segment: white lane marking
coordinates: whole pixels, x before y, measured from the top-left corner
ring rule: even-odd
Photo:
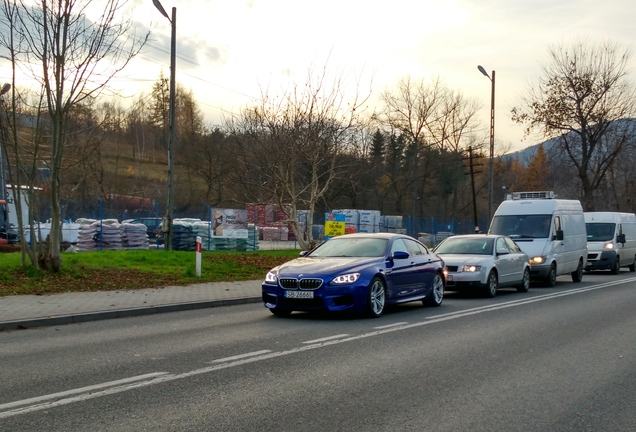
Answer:
[[[59,406],[110,395],[148,386],[172,381],[221,370],[306,351],[343,343],[417,327],[506,308],[518,306],[544,300],[596,290],[629,282],[635,282],[636,278],[632,278],[600,284],[585,288],[580,288],[559,293],[547,294],[529,299],[515,300],[494,305],[480,307],[468,310],[439,315],[428,318],[424,321],[412,324],[406,324],[402,326],[395,326],[352,337],[334,340],[330,338],[321,343],[316,343],[280,352],[269,352],[262,355],[253,356],[175,375],[166,373],[157,373],[161,375],[153,379],[110,388],[100,391],[58,400],[48,403],[37,404],[9,411],[0,412],[0,419]],[[25,401],[18,401],[11,404],[25,405]],[[37,399],[52,399],[49,395]],[[0,405],[0,408],[10,404]],[[349,335],[340,335],[340,337]]]
[[[304,344],[312,344],[319,343],[336,339],[338,339],[349,336],[348,334],[338,334],[340,335],[336,335],[318,339],[302,342]]]
[[[208,363],[220,363],[229,361],[236,360],[248,357],[255,356],[271,352],[271,350],[262,350],[260,351],[252,352],[238,355],[217,359],[210,362]]]
[[[581,293],[623,284],[627,282],[636,282],[636,277],[632,278],[619,280],[604,283],[588,287],[584,287],[555,293],[541,295],[536,297],[513,300],[498,304],[488,305],[470,309],[427,317],[426,320],[436,320],[439,318],[448,317],[452,317],[456,315],[466,316],[483,311],[489,311],[528,304]]]
[[[409,323],[406,322],[399,322],[395,323],[389,324],[382,326],[373,327],[373,329],[383,329],[397,326],[401,326]]]
[[[148,374],[122,379],[85,387],[47,395],[4,404],[0,404],[0,410],[9,409],[24,405],[35,404],[41,402],[65,397],[77,394],[86,393],[105,388],[112,387],[144,380],[151,380],[157,377],[167,375],[169,372],[156,372]]]

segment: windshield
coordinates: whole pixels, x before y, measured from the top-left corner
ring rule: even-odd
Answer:
[[[491,234],[495,234],[506,235],[512,238],[546,238],[550,236],[551,230],[551,215],[506,215],[504,216],[494,216],[490,231]]]
[[[388,240],[380,238],[366,238],[362,237],[348,238],[342,238],[334,237],[323,244],[306,256],[317,257],[381,257],[386,255]]]
[[[615,223],[586,223],[587,237],[587,241],[608,241],[614,239],[615,227]]]
[[[463,238],[454,238],[450,237],[443,242],[434,250],[437,254],[457,254],[480,255],[492,255],[494,239],[492,238],[473,238],[469,239]]]

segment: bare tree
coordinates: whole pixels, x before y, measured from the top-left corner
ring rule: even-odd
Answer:
[[[357,92],[352,101],[348,102],[340,79],[336,79],[330,87],[327,82],[327,73],[323,70],[322,74],[314,78],[311,71],[304,86],[294,85],[278,98],[273,98],[264,91],[259,105],[244,109],[242,113],[228,122],[228,129],[237,143],[239,160],[243,172],[259,173],[262,182],[259,187],[265,189],[268,195],[274,198],[284,213],[301,247],[307,249],[313,246],[311,227],[316,206],[345,171],[345,167],[356,159],[341,157],[357,145],[356,132],[362,124],[361,111],[366,98],[360,98]],[[296,215],[299,209],[308,209],[307,227],[303,232]]]
[[[24,70],[30,70],[33,79],[41,84],[46,102],[46,107],[51,123],[50,156],[48,162],[51,174],[50,196],[51,206],[51,229],[47,249],[39,258],[41,266],[51,272],[57,272],[61,266],[60,244],[61,240],[61,210],[60,203],[61,173],[64,150],[68,142],[68,120],[71,110],[88,98],[95,98],[103,92],[114,75],[123,69],[144,45],[148,35],[139,36],[134,33],[132,19],[124,19],[119,16],[127,0],[102,0],[97,4],[88,0],[41,0],[34,7],[22,1],[5,2],[2,7],[18,5],[17,12],[18,19],[15,30],[23,40],[15,60]],[[88,14],[89,4],[92,12],[99,9],[99,17],[95,20],[90,19]]]
[[[33,217],[29,220],[23,220],[24,209],[22,208],[24,195],[30,208],[30,214],[38,214],[39,199],[35,186],[38,164],[41,157],[40,144],[42,140],[43,127],[40,115],[43,108],[42,93],[35,97],[34,107],[30,109],[28,105],[28,99],[32,92],[23,89],[19,91],[16,87],[16,60],[22,53],[20,49],[25,37],[17,30],[19,22],[19,6],[15,1],[3,0],[0,6],[0,10],[7,24],[8,31],[0,34],[0,45],[10,54],[7,58],[11,60],[12,70],[11,92],[9,96],[10,105],[5,103],[4,99],[0,98],[0,112],[3,117],[0,121],[0,131],[2,135],[0,152],[9,157],[3,173],[5,182],[12,182],[14,186],[12,190],[15,203],[18,231],[23,240],[27,223],[30,228],[29,232],[34,233]],[[39,267],[37,257],[36,246],[25,241],[21,241],[21,264],[25,267],[27,254],[35,268]],[[18,112],[36,121],[31,124],[30,133],[20,131]],[[27,186],[24,191],[21,186]]]
[[[384,106],[376,118],[382,126],[404,137],[407,141],[416,142],[426,146],[434,146],[442,150],[458,152],[478,129],[476,115],[480,107],[479,103],[475,100],[466,98],[459,92],[451,90],[438,78],[428,84],[424,82],[416,82],[409,76],[401,79],[393,89],[386,90],[381,96]]]
[[[384,106],[376,118],[384,127],[388,127],[392,132],[412,142],[426,142],[427,125],[436,117],[439,110],[444,90],[441,81],[437,78],[429,87],[422,82],[416,83],[408,76],[401,79],[393,90],[386,90],[381,96]]]
[[[549,62],[543,66],[542,76],[529,88],[520,106],[512,109],[512,120],[527,125],[526,133],[538,128],[545,138],[555,138],[554,151],[566,157],[574,165],[580,184],[584,207],[588,211],[595,210],[594,192],[602,183],[608,171],[633,133],[633,123],[618,121],[635,115],[636,101],[636,90],[628,78],[628,64],[631,54],[630,50],[620,50],[615,43],[607,42],[596,44],[581,40],[567,46],[555,46],[549,50]]]
[[[403,78],[392,88],[386,90],[382,95],[383,106],[375,118],[384,130],[390,131],[390,136],[397,136],[399,140],[392,138],[389,142],[385,159],[386,172],[381,181],[384,191],[393,189],[391,195],[400,202],[411,196],[413,203],[407,206],[415,213],[417,209],[421,215],[425,210],[424,206],[453,213],[457,210],[460,203],[464,182],[461,176],[456,177],[442,167],[446,163],[451,163],[455,158],[447,153],[459,154],[470,145],[475,145],[475,135],[479,127],[476,115],[481,105],[475,100],[464,97],[460,92],[449,89],[439,77],[430,82],[414,80],[408,76]],[[441,187],[445,191],[439,202],[435,202],[431,199]],[[395,208],[399,212],[404,210],[401,204]],[[400,156],[403,160],[397,161],[395,156]],[[437,185],[432,181],[433,175]],[[426,200],[421,197],[427,196]]]

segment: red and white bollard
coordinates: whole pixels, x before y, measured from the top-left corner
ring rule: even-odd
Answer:
[[[196,239],[195,252],[196,250],[196,275],[197,277],[201,277],[201,268],[202,246],[202,240],[200,236],[197,236]]]

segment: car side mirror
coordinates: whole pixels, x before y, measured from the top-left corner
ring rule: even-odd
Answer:
[[[626,239],[625,234],[619,234],[617,237],[617,242],[622,244],[626,243]]]
[[[563,230],[558,230],[557,229],[556,234],[553,238],[555,240],[556,240],[560,241],[564,239],[564,234]]]
[[[497,249],[497,254],[498,256],[505,255],[509,254],[508,250],[499,249],[498,251]]]
[[[409,258],[409,254],[407,252],[401,251],[396,251],[391,258],[399,260],[407,259]]]

